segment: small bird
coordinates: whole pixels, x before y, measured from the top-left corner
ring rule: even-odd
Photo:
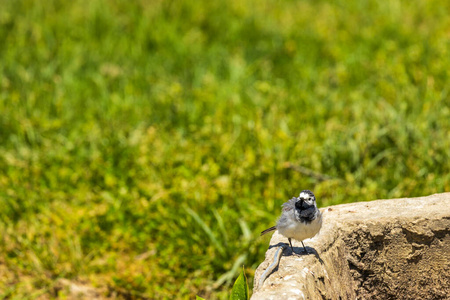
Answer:
[[[282,205],[282,214],[278,221],[276,226],[271,227],[261,232],[261,236],[272,231],[278,230],[279,233],[288,238],[288,240],[293,254],[294,252],[291,241],[291,239],[301,241],[305,253],[308,253],[303,243],[303,239],[312,238],[320,231],[322,224],[322,214],[318,209],[316,203],[316,199],[313,193],[309,190],[303,190],[298,197],[294,197]]]

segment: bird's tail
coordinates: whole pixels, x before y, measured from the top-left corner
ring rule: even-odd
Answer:
[[[271,227],[261,232],[261,236],[272,231],[275,231],[277,229],[276,226],[272,226],[274,227]]]

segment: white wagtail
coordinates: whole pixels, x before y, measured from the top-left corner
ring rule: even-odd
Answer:
[[[298,197],[293,198],[283,204],[282,214],[278,221],[276,226],[271,227],[261,232],[261,236],[272,231],[278,230],[279,233],[288,238],[288,240],[293,254],[294,252],[291,241],[293,239],[302,242],[305,253],[308,253],[303,243],[305,239],[314,237],[320,230],[322,225],[322,214],[318,209],[316,203],[316,199],[313,193],[309,190],[303,190]]]

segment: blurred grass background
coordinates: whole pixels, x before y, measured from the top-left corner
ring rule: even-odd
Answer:
[[[449,151],[450,147],[450,6],[448,1],[276,1],[272,0],[190,1],[112,1],[100,0],[47,1],[1,0],[0,17],[0,297],[11,299],[62,298],[71,296],[58,284],[61,278],[91,286],[101,291],[101,297],[140,299],[185,298],[198,294],[211,299],[226,298],[242,264],[251,282],[255,267],[263,260],[269,239],[258,238],[260,231],[274,224],[283,202],[305,189],[314,190],[320,206],[381,198],[410,197],[450,191]],[[305,172],[303,168],[332,178],[326,179]]]

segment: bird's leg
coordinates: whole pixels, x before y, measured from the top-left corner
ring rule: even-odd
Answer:
[[[291,241],[291,238],[288,238],[289,243],[293,254],[295,254],[294,251]]]
[[[302,240],[301,242],[303,246],[304,250],[304,251],[307,255],[308,253],[305,246],[304,245]]]

